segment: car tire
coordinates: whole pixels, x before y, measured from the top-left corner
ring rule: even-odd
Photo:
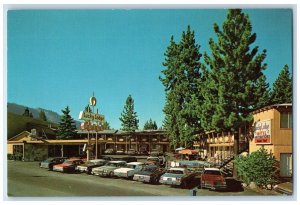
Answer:
[[[47,170],[52,171],[53,171],[53,165],[49,165],[49,169]]]
[[[110,172],[108,176],[111,178],[113,177],[113,172]]]

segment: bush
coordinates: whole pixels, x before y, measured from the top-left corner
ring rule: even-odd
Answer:
[[[257,151],[252,153],[248,156],[247,157],[243,156],[237,156],[234,161],[235,165],[237,169],[238,175],[242,181],[244,181],[247,185],[251,182],[255,182],[259,187],[265,187],[269,184],[273,185],[275,182],[276,161],[275,158],[272,153],[269,154],[266,149],[262,148]]]

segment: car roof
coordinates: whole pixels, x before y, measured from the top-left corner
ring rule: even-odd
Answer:
[[[181,168],[177,167],[179,168],[171,168],[168,170],[177,170],[184,171],[185,169],[186,168]]]
[[[130,165],[140,165],[144,163],[141,162],[131,162],[126,164]]]
[[[126,163],[126,161],[108,161],[111,163]]]
[[[220,169],[216,168],[204,168],[204,170],[209,170],[216,171],[220,171]]]
[[[96,162],[103,161],[107,161],[103,159],[95,159],[93,160],[88,160],[91,162]]]

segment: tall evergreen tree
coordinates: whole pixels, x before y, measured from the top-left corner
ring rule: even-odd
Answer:
[[[206,88],[203,90],[205,99],[202,111],[203,116],[200,118],[205,121],[204,124],[206,129],[213,129],[217,131],[225,131],[232,130],[235,134],[235,152],[237,155],[239,142],[238,140],[237,131],[239,127],[252,121],[251,113],[261,102],[261,97],[269,87],[263,83],[265,79],[263,72],[266,68],[266,64],[262,64],[267,54],[265,49],[262,53],[258,53],[258,46],[250,46],[256,41],[256,34],[252,32],[252,28],[249,16],[243,13],[241,9],[230,9],[224,22],[221,31],[217,24],[214,24],[214,30],[218,38],[217,44],[213,39],[208,40],[212,54],[209,57],[206,53],[204,58],[207,66],[205,75],[206,79]],[[260,89],[260,93],[256,91]]]
[[[43,121],[47,121],[47,118],[45,113],[44,110],[41,109],[39,113],[39,119]]]
[[[201,80],[200,69],[200,59],[201,55],[199,51],[200,46],[195,43],[195,35],[193,30],[192,32],[189,25],[187,31],[182,33],[181,41],[177,44],[176,44],[172,35],[170,43],[165,53],[165,61],[162,65],[166,67],[162,72],[164,76],[159,78],[165,87],[166,99],[166,103],[163,111],[165,114],[164,126],[170,138],[171,143],[174,147],[192,142],[194,132],[202,128],[199,123],[199,118],[195,104],[201,104],[202,99],[198,91],[198,85]]]
[[[146,122],[144,126],[144,130],[157,130],[158,129],[157,125],[155,121],[152,121],[151,117],[149,121],[146,121]]]
[[[274,82],[271,96],[272,102],[273,104],[292,103],[292,78],[290,74],[288,65],[285,65],[275,82]]]
[[[58,132],[56,138],[59,139],[73,139],[77,137],[75,122],[74,121],[70,114],[70,110],[68,106],[63,110],[62,109],[63,114],[61,118],[61,122],[59,123]]]
[[[123,113],[121,113],[121,117],[119,118],[121,122],[122,130],[126,131],[133,132],[137,129],[138,129],[138,124],[139,120],[138,119],[137,114],[134,110],[134,101],[130,94],[126,100],[126,102],[124,108]]]

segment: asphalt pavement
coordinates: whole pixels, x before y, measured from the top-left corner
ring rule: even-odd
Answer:
[[[196,190],[196,196],[202,199],[208,199],[204,197],[213,196],[213,200],[217,197],[226,198],[225,196],[257,196],[262,194],[252,190],[237,186],[236,182],[232,181],[231,182],[236,189],[232,189],[223,191],[211,191],[204,189],[197,189],[197,184],[190,184],[186,190],[179,187],[172,187],[160,184],[158,185],[146,184],[126,179],[112,178],[104,178],[91,175],[81,174],[69,174],[50,171],[39,167],[38,162],[8,161],[7,166],[7,193],[8,197],[84,197],[84,199],[93,199],[90,197],[114,197],[131,196],[135,196],[135,199],[139,199],[143,200],[145,196],[151,197],[170,196],[174,199],[174,197],[185,196],[193,197],[193,190]]]

